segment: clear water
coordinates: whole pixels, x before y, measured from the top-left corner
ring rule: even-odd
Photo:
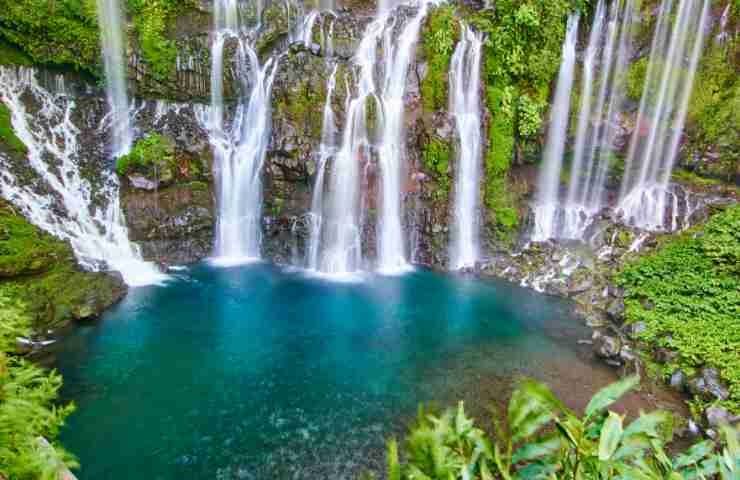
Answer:
[[[62,434],[62,440],[82,461],[79,479],[350,478],[367,467],[380,468],[385,440],[414,415],[419,402],[451,403],[458,398],[477,398],[483,404],[508,397],[503,388],[516,375],[531,375],[557,385],[558,376],[571,377],[588,395],[595,371],[574,353],[575,339],[588,335],[561,302],[508,284],[445,276],[423,270],[392,277],[373,276],[356,283],[329,282],[262,264],[223,269],[201,264],[181,273],[166,285],[136,289],[97,323],[79,328],[56,346],[55,363],[65,377],[63,396],[79,405]]]

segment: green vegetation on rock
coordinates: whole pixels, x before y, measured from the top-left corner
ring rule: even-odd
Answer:
[[[519,223],[516,201],[508,176],[513,161],[524,162],[524,152],[537,152],[552,79],[558,71],[567,15],[575,8],[572,2],[565,0],[527,0],[523,1],[505,0],[496,2],[496,8],[477,11],[467,15],[468,21],[487,36],[484,47],[484,80],[487,86],[486,104],[491,116],[489,123],[488,150],[485,161],[486,171],[485,201],[489,211],[490,219],[500,234],[507,236]]]
[[[455,17],[455,8],[451,5],[446,5],[434,9],[428,17],[426,34],[424,36],[423,49],[427,64],[427,71],[421,86],[424,108],[428,111],[432,112],[446,107],[448,100],[448,76],[450,60],[457,40],[459,36],[459,24]]]
[[[737,73],[740,66],[740,34],[736,34],[721,45],[713,45],[703,58],[696,80],[687,117],[687,133],[690,153],[705,155],[711,151],[715,158],[702,163],[700,174],[728,181],[740,178],[740,96],[740,77]]]
[[[511,107],[511,90],[501,90],[491,86],[487,90],[487,97],[486,102],[489,109],[493,113],[489,126],[489,145],[485,160],[486,181],[485,186],[485,202],[492,221],[502,235],[506,236],[518,225],[518,215],[509,186],[507,177],[512,160],[515,137],[514,132],[513,113]]]
[[[0,0],[0,36],[21,50],[36,63],[44,64],[67,65],[90,72],[95,72],[99,56],[98,32],[94,0]]]
[[[675,357],[662,366],[662,373],[667,377],[680,368],[689,377],[704,367],[717,368],[728,386],[729,397],[720,403],[736,413],[740,412],[740,299],[740,206],[736,205],[712,217],[705,227],[703,232],[695,229],[667,241],[657,253],[641,258],[635,263],[626,267],[617,280],[625,289],[625,316],[628,323],[643,322],[644,329],[638,338],[654,349],[663,348],[678,353]],[[701,403],[711,402],[710,398],[700,399]]]
[[[69,244],[41,231],[16,212],[9,204],[0,200],[0,295],[17,305],[21,305],[24,317],[28,318],[30,326],[38,333],[66,325],[74,320],[93,317],[120,299],[126,289],[120,280],[103,273],[84,272],[78,269],[74,254]]]
[[[177,48],[175,42],[172,38],[174,33],[173,28],[176,16],[189,8],[193,8],[193,0],[127,0],[128,12],[132,18],[138,37],[138,42],[144,59],[148,65],[153,78],[158,81],[163,82],[171,79],[175,72],[177,53]]]
[[[119,175],[125,175],[136,172],[148,177],[162,180],[169,179],[174,176],[174,143],[166,137],[157,133],[153,133],[144,138],[137,141],[129,154],[123,156],[118,159],[116,165],[116,170]]]
[[[628,377],[601,390],[593,396],[581,417],[564,406],[545,385],[531,380],[524,380],[512,395],[506,412],[493,418],[493,432],[486,432],[467,416],[462,403],[440,415],[433,415],[420,408],[417,420],[400,449],[396,441],[389,441],[387,478],[391,480],[526,479],[570,479],[597,480],[618,479],[709,478],[716,475],[723,480],[737,479],[740,474],[740,455],[739,432],[728,426],[721,427],[723,444],[717,445],[712,440],[701,441],[683,452],[670,457],[665,446],[673,439],[673,416],[663,410],[643,414],[627,424],[624,416],[608,410],[611,405],[640,382],[637,377]]]
[[[12,125],[11,112],[4,104],[0,102],[0,142],[16,153],[24,154],[28,151],[26,145],[16,136]]]
[[[438,187],[434,192],[435,200],[446,200],[449,194],[451,181],[449,167],[450,166],[451,146],[445,140],[438,138],[433,138],[423,147],[422,157],[425,168],[434,178]]]

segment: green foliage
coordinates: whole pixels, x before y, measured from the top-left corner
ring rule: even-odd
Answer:
[[[629,66],[626,77],[626,92],[628,97],[634,101],[638,101],[641,99],[644,88],[647,72],[648,58],[647,56],[643,56]]]
[[[730,397],[724,404],[732,411],[740,412],[740,300],[740,206],[736,205],[712,217],[702,233],[689,232],[665,244],[657,253],[642,258],[625,268],[617,279],[626,291],[626,318],[628,322],[645,322],[646,328],[639,337],[654,347],[666,348],[678,352],[678,357],[664,366],[663,372],[667,377],[678,368],[690,373],[701,367],[709,366],[718,368],[724,381],[729,385]]]
[[[20,49],[36,63],[72,65],[76,68],[94,72],[99,58],[98,29],[96,21],[94,0],[0,0],[0,36]]]
[[[490,86],[487,90],[486,102],[492,117],[489,126],[489,145],[485,160],[486,180],[484,198],[489,213],[498,230],[505,235],[512,231],[518,224],[518,213],[514,205],[507,178],[513,155],[514,142],[512,100],[513,94],[511,88],[503,90]]]
[[[0,102],[0,142],[16,153],[24,154],[28,151],[26,145],[16,136],[12,125],[11,112],[4,104]]]
[[[438,188],[435,192],[436,200],[443,200],[448,197],[450,189],[450,179],[449,170],[451,151],[450,145],[444,140],[437,138],[433,138],[423,147],[422,159],[427,171],[434,177],[438,184]]]
[[[469,23],[486,35],[483,74],[487,89],[486,104],[491,115],[488,127],[488,150],[485,161],[486,171],[485,202],[494,227],[500,236],[508,238],[519,222],[514,193],[507,174],[515,158],[521,160],[524,152],[536,152],[547,106],[550,84],[558,70],[567,16],[577,6],[568,0],[503,0],[496,2],[495,8],[475,11],[466,16]]]
[[[731,181],[733,177],[740,178],[740,144],[737,140],[740,136],[740,78],[737,74],[740,63],[740,34],[736,34],[723,45],[713,45],[709,51],[703,58],[694,86],[687,118],[687,132],[689,139],[689,150],[693,153],[703,154],[712,148],[720,157],[706,164],[700,173],[727,181]]]
[[[455,9],[451,4],[434,9],[428,17],[428,30],[423,45],[425,58],[427,59],[427,73],[421,85],[421,90],[424,107],[427,111],[433,111],[441,109],[447,105],[448,89],[448,77],[449,65],[456,41],[459,36],[459,25],[454,15]]]
[[[52,440],[56,437],[65,419],[75,408],[71,405],[60,407],[55,405],[58,390],[61,386],[61,377],[55,372],[49,372],[14,354],[17,338],[30,336],[30,326],[28,318],[23,314],[24,308],[0,289],[0,477],[16,480],[57,480],[60,470],[77,466],[76,461],[58,445],[50,445],[42,439]]]
[[[575,6],[568,0],[505,0],[496,2],[496,8],[476,12],[470,16],[470,23],[487,35],[485,46],[485,73],[487,86],[502,89],[514,86],[520,98],[514,105],[516,109],[514,131],[521,139],[530,139],[539,132],[547,103],[550,82],[558,71],[567,15]]]
[[[121,157],[117,160],[116,170],[119,175],[125,175],[132,172],[136,172],[156,178],[162,178],[163,171],[171,171],[174,160],[174,144],[167,138],[157,133],[153,133],[146,137],[137,141],[129,154]]]
[[[4,202],[0,202],[0,279],[43,272],[49,270],[55,262],[65,258],[69,255],[67,246],[63,243],[48,235],[42,233],[22,217],[14,213]]]
[[[412,427],[404,443],[405,450],[400,455],[396,441],[389,442],[388,454],[389,478],[400,480],[467,480],[572,479],[576,480],[627,479],[672,479],[705,478],[718,474],[724,480],[735,479],[740,472],[739,432],[727,426],[722,428],[723,446],[717,447],[712,441],[704,441],[671,458],[666,452],[666,444],[672,440],[672,417],[668,412],[658,411],[641,415],[626,426],[622,416],[607,410],[610,405],[639,383],[638,377],[630,377],[602,389],[593,397],[582,419],[566,408],[544,384],[525,379],[513,393],[505,416],[493,419],[494,433],[490,435],[480,428],[466,414],[462,403],[438,416],[426,414],[422,408],[416,425]]]
[[[29,66],[33,64],[32,60],[18,48],[4,40],[0,36],[0,65],[14,65]]]
[[[163,0],[128,0],[128,12],[132,16],[137,33],[142,54],[149,67],[153,77],[160,82],[166,81],[174,75],[176,63],[177,49],[174,40],[170,39],[171,30],[170,25],[172,25],[178,13],[191,6],[193,1]]]

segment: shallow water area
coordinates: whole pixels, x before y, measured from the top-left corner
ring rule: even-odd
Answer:
[[[60,440],[81,460],[80,479],[353,478],[366,467],[382,470],[385,438],[403,432],[403,421],[414,416],[419,402],[453,403],[458,397],[484,405],[494,396],[502,396],[514,378],[524,374],[556,383],[558,375],[571,375],[566,391],[576,382],[585,396],[613,378],[577,355],[577,340],[590,334],[571,314],[567,304],[500,281],[481,281],[467,276],[445,276],[421,269],[399,276],[366,275],[364,282],[341,283],[283,270],[263,262],[222,269],[203,263],[178,272],[166,285],[133,289],[123,302],[106,313],[99,322],[81,327],[52,347],[56,364],[65,378],[63,398],[75,401],[79,410],[70,418]]]

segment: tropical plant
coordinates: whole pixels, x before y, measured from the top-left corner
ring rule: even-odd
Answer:
[[[61,376],[54,372],[49,372],[14,354],[18,337],[28,337],[30,332],[29,323],[22,313],[22,308],[13,300],[0,291],[0,477],[15,480],[57,480],[59,472],[77,465],[73,457],[58,446],[48,443],[47,439],[53,441],[65,419],[73,410],[72,405],[58,407],[54,405],[61,382]]]
[[[720,450],[712,440],[701,441],[683,453],[671,458],[666,452],[666,445],[672,438],[672,417],[668,412],[660,411],[643,414],[627,425],[623,416],[607,410],[611,405],[639,383],[639,377],[629,377],[606,387],[594,395],[580,418],[562,404],[545,384],[530,380],[523,380],[511,396],[505,421],[494,419],[492,436],[479,427],[466,414],[462,403],[438,416],[428,414],[421,408],[417,423],[411,430],[400,452],[397,441],[390,441],[388,447],[388,479],[393,480],[443,480],[590,479],[697,479],[718,476],[723,480],[740,479],[740,449],[737,431],[729,427],[721,428],[725,446]]]

